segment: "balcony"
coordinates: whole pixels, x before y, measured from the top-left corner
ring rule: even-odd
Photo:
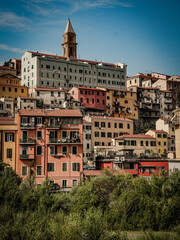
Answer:
[[[164,110],[167,111],[172,111],[174,109],[171,107],[165,107]]]
[[[165,104],[171,104],[172,103],[172,99],[165,99]]]
[[[56,122],[53,124],[49,124],[45,123],[45,127],[48,129],[60,129],[61,127],[61,123],[60,122]]]
[[[173,120],[172,123],[174,125],[180,125],[180,119],[176,120]]]
[[[35,159],[34,154],[20,154],[20,160],[31,160]]]
[[[35,144],[35,139],[31,138],[26,138],[24,139],[20,139],[20,142],[18,143],[23,144],[31,145]]]
[[[117,102],[114,102],[115,107],[116,106],[119,106],[120,104],[120,103],[116,101]]]
[[[21,129],[34,129],[35,128],[35,124],[33,123],[21,123],[20,126]]]
[[[57,138],[51,139],[50,137],[49,142],[49,144],[74,144],[72,143],[78,144],[82,144],[79,138],[77,139],[71,139],[67,138],[65,139],[55,139]]]

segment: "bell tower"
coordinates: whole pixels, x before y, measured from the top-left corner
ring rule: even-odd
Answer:
[[[63,35],[62,52],[62,56],[65,57],[73,58],[77,58],[77,50],[76,35],[73,29],[72,25],[70,21],[70,19],[68,19],[68,23],[67,23],[65,31]]]

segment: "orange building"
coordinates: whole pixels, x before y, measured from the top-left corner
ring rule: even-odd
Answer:
[[[66,110],[62,109],[52,110],[46,110],[36,109],[32,110],[28,109],[21,109],[16,115],[16,119],[18,127],[17,173],[24,179],[30,174],[36,173],[36,183],[41,184],[47,177],[53,182],[59,184],[63,188],[69,188],[80,183],[80,174],[82,171],[83,163],[82,116],[79,110]]]

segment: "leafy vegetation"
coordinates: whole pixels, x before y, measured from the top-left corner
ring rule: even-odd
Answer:
[[[1,162],[0,165],[0,240],[13,239],[58,240],[77,240],[81,239],[86,240],[102,240],[136,239],[133,234],[132,239],[129,234],[130,231],[144,231],[137,239],[141,240],[160,239],[167,239],[178,240],[180,237],[180,171],[174,172],[169,176],[164,172],[159,176],[153,176],[152,179],[140,178],[134,178],[129,175],[115,175],[111,172],[106,170],[103,175],[88,180],[79,187],[73,188],[69,193],[65,192],[51,194],[51,186],[48,180],[41,186],[36,186],[34,177],[30,177],[23,183],[13,170]],[[164,233],[155,234],[154,231],[167,231]]]

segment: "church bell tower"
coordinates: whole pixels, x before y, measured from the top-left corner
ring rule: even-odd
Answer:
[[[73,58],[77,58],[77,50],[76,35],[73,29],[72,25],[70,21],[70,19],[68,19],[68,23],[67,23],[65,31],[63,35],[62,52],[62,56],[65,57]]]

